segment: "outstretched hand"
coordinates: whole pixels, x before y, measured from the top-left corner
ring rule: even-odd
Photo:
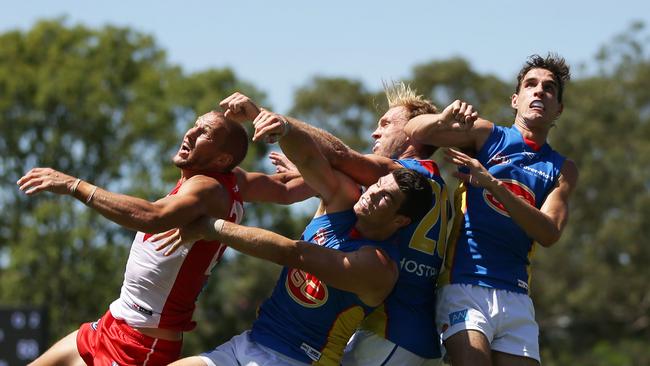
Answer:
[[[182,246],[188,246],[207,237],[206,232],[210,227],[210,218],[206,216],[203,216],[184,227],[177,229],[173,229],[166,232],[155,234],[149,239],[153,243],[159,242],[154,250],[159,251],[167,248],[163,255],[168,256],[172,254]]]
[[[470,129],[478,117],[478,112],[472,105],[460,100],[456,100],[445,108],[441,114],[443,122],[448,123],[452,129]]]
[[[269,154],[269,159],[276,168],[276,173],[283,173],[298,172],[297,167],[283,154],[274,151]]]
[[[249,121],[253,121],[259,115],[260,109],[250,98],[243,94],[238,92],[236,92],[223,100],[219,104],[224,111],[224,116],[229,119],[242,123]]]
[[[270,143],[275,143],[282,137],[287,134],[290,128],[287,120],[281,115],[262,108],[260,113],[254,121],[255,131],[252,140],[257,141],[261,140]]]
[[[47,191],[58,194],[68,194],[73,193],[76,178],[65,174],[50,168],[33,168],[17,181],[20,190],[29,195],[33,195],[43,191]]]
[[[460,151],[450,148],[444,150],[446,160],[460,167],[465,167],[470,170],[468,173],[456,171],[452,175],[463,181],[476,187],[486,188],[487,187],[496,180],[481,163],[477,160]]]

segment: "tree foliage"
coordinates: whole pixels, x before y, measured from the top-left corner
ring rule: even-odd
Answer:
[[[366,136],[373,130],[376,123],[376,111],[373,107],[373,95],[365,89],[361,82],[342,78],[335,78],[315,77],[306,85],[298,89],[295,94],[294,106],[288,114],[310,122],[338,136],[347,144],[356,150],[363,151],[368,148],[368,140]]]
[[[50,322],[50,340],[54,341],[78,327],[80,323],[97,319],[118,295],[127,254],[133,234],[100,217],[68,197],[44,194],[28,199],[16,189],[15,181],[33,166],[50,166],[115,191],[154,200],[166,194],[180,174],[171,163],[171,157],[180,144],[181,137],[198,115],[216,107],[219,101],[236,90],[241,90],[263,102],[265,96],[249,83],[241,82],[230,69],[212,70],[188,75],[166,61],[165,52],[159,48],[151,37],[126,28],[107,27],[97,30],[67,25],[64,20],[41,21],[27,32],[12,31],[0,36],[0,125],[3,132],[0,138],[0,206],[0,303],[7,305],[35,305],[47,308]],[[297,236],[302,222],[294,223],[286,208],[267,205],[247,207],[248,215],[254,223],[266,217],[266,227],[279,227],[288,235]],[[276,269],[273,265],[259,261],[249,265],[247,260],[231,255],[225,260],[227,268],[237,268],[242,262],[251,270],[238,278],[255,283],[258,275]],[[266,151],[265,145],[251,145],[251,150],[244,164],[245,168],[259,170]],[[243,314],[206,312],[214,318],[235,317],[224,321],[253,321],[254,311]],[[220,309],[211,302],[236,301],[232,296],[208,297],[204,301],[206,309]],[[212,346],[212,332],[188,352],[195,353]],[[269,290],[252,287],[253,297],[259,299]],[[213,281],[207,292],[219,292],[220,281]]]
[[[211,69],[191,74],[168,62],[165,53],[150,36],[125,28],[71,26],[61,19],[40,22],[27,32],[11,31],[0,35],[0,218],[0,303],[7,305],[39,305],[47,308],[50,315],[51,343],[82,323],[97,318],[118,294],[128,249],[133,234],[107,221],[67,197],[43,195],[27,199],[15,187],[15,181],[33,166],[51,166],[112,190],[154,200],[168,192],[179,173],[169,162],[183,134],[198,114],[215,108],[217,102],[237,89],[264,103],[266,95],[228,69]],[[650,36],[639,22],[601,48],[591,63],[597,72],[571,81],[565,94],[565,110],[549,137],[552,146],[575,161],[580,169],[580,181],[572,199],[570,221],[559,243],[551,248],[537,248],[534,258],[532,296],[536,306],[544,364],[553,365],[633,365],[650,363],[650,289],[646,282],[650,275],[650,250],[644,238],[650,237],[650,109]],[[279,268],[267,262],[231,253],[225,256],[201,298],[195,318],[200,326],[186,337],[184,354],[193,354],[210,348],[251,326],[258,304],[270,293]],[[387,109],[381,90],[368,90],[361,82],[342,78],[315,77],[297,90],[291,114],[331,131],[355,149],[367,152],[376,120]],[[483,118],[509,125],[513,115],[509,101],[516,83],[476,72],[466,60],[456,58],[431,61],[414,67],[407,81],[441,108],[459,97],[477,106]],[[277,205],[246,205],[246,223],[275,230],[293,238],[298,237],[306,219]],[[251,170],[264,170],[268,145],[252,144],[243,166]]]

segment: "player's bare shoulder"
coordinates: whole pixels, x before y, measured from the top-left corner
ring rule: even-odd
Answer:
[[[180,187],[178,193],[183,194],[193,195],[210,206],[216,205],[226,207],[229,202],[229,193],[227,188],[215,178],[207,175],[198,174],[187,179]]]

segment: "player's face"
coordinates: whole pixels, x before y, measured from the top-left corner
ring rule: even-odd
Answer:
[[[185,133],[181,146],[173,159],[174,164],[181,169],[196,170],[208,170],[215,167],[216,161],[216,157],[221,153],[219,149],[221,136],[219,132],[222,128],[221,125],[222,121],[219,117],[212,113],[208,113],[199,117],[193,126]]]
[[[401,192],[392,174],[389,174],[382,177],[374,184],[369,187],[361,196],[354,206],[354,210],[358,217],[362,217],[368,220],[379,223],[388,223],[397,217],[397,212],[405,198],[404,193]]]
[[[409,147],[409,140],[404,131],[404,127],[408,121],[408,110],[404,107],[400,106],[391,108],[382,116],[378,122],[378,127],[372,134],[372,138],[376,140],[372,150],[374,154],[385,157],[392,158],[397,158]]]
[[[554,120],[558,117],[562,110],[562,105],[558,100],[558,85],[553,75],[549,70],[538,68],[531,69],[524,77],[518,93],[513,95],[511,104],[517,111],[516,120],[523,123],[531,128],[548,128]]]

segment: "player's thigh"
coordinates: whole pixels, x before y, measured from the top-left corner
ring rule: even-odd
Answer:
[[[485,335],[479,331],[475,330],[462,330],[448,337],[444,342],[444,346],[453,366],[491,366],[491,353],[489,341]]]
[[[532,358],[522,356],[518,356],[502,352],[496,351],[492,351],[492,358],[495,366],[539,366],[540,364],[538,361]]]
[[[207,364],[201,357],[197,356],[191,356],[193,357],[184,358],[176,361],[170,364],[170,366],[208,366]]]
[[[502,357],[507,363],[510,358],[509,356],[521,358],[523,360],[531,359],[539,362],[540,358],[539,349],[539,327],[535,319],[534,308],[531,300],[527,295],[498,290],[497,294],[499,307],[505,310],[499,315],[499,330],[497,335],[491,344],[491,348],[494,352],[498,352],[507,355]]]
[[[79,354],[76,341],[78,331],[74,331],[63,338],[56,343],[43,354],[34,361],[28,365],[33,366],[64,365],[69,366],[83,366],[85,363]]]

